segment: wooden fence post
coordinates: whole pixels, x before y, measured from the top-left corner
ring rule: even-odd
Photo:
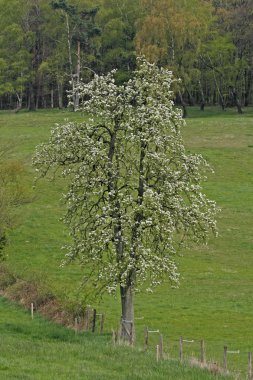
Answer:
[[[114,329],[112,329],[112,340],[114,347],[116,343],[116,335]]]
[[[200,343],[200,349],[201,353],[200,356],[200,360],[202,364],[205,364],[205,347],[204,340],[201,340]]]
[[[159,362],[159,345],[157,345],[156,348],[156,361]]]
[[[93,312],[92,328],[92,330],[93,334],[95,332],[96,322],[96,309],[94,309]]]
[[[160,358],[162,361],[163,357],[163,335],[160,335],[159,346],[159,350]]]
[[[78,326],[78,320],[76,316],[75,319],[74,324],[75,334],[77,334]]]
[[[224,369],[226,373],[227,371],[227,346],[224,346]]]
[[[181,362],[183,359],[183,338],[184,337],[180,336],[179,345],[179,358]]]
[[[85,331],[88,331],[90,326],[89,325],[89,308],[87,308],[85,309],[85,313],[84,320],[85,318],[84,327]]]
[[[252,380],[253,379],[252,376],[252,354],[250,351],[248,354],[248,380]]]
[[[34,305],[35,304],[31,303],[31,319],[35,318],[34,317]]]
[[[146,327],[144,331],[144,350],[145,352],[148,348],[148,327]]]

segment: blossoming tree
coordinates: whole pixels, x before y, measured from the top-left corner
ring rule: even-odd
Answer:
[[[104,76],[96,76],[89,84],[82,84],[80,91],[82,98],[81,109],[93,117],[87,122],[79,123],[69,122],[53,129],[49,142],[38,147],[34,159],[34,165],[43,177],[51,170],[60,167],[62,175],[69,178],[69,188],[65,198],[67,209],[65,220],[70,229],[73,241],[66,254],[66,262],[77,259],[86,267],[85,274],[98,292],[107,291],[114,294],[120,288],[122,312],[122,337],[127,339],[134,320],[134,293],[139,286],[148,290],[166,280],[177,286],[179,277],[174,257],[181,242],[193,241],[198,242],[206,240],[209,230],[215,230],[215,203],[207,199],[201,189],[202,174],[208,165],[200,155],[187,154],[182,141],[180,130],[184,123],[180,111],[173,106],[171,85],[174,80],[171,72],[148,63],[144,58],[138,58],[138,66],[133,78],[124,85],[119,86],[114,83],[114,71]]]

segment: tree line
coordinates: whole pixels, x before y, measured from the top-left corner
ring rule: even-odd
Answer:
[[[239,112],[252,103],[253,47],[253,16],[251,0],[121,0],[56,0],[0,0],[0,108],[18,110],[23,107],[33,111],[39,108],[67,107],[69,100],[67,91],[71,91],[71,102],[74,109],[79,105],[79,93],[78,89],[80,81],[90,81],[96,73],[100,75],[117,68],[115,79],[119,84],[129,80],[136,66],[136,55],[144,55],[149,60],[172,71],[182,81],[174,88],[177,104],[181,104],[186,115],[186,106],[199,104],[203,111],[206,105],[218,104],[224,109],[230,106],[236,106]]]

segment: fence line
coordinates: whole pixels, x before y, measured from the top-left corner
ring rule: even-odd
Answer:
[[[74,330],[76,335],[80,331],[90,331],[95,332],[98,318],[100,322],[99,329],[101,335],[104,331],[105,313],[97,313],[97,310],[87,307],[83,312],[81,316],[79,315],[75,316],[74,321]],[[228,362],[228,355],[238,355],[246,353],[239,350],[229,350],[227,345],[223,347],[223,367],[218,365],[216,362],[212,363],[207,361],[205,343],[204,339],[199,340],[199,358],[197,359],[193,354],[191,358],[196,360],[196,364],[199,362],[200,366],[208,368],[217,373],[220,372],[229,373]],[[157,345],[156,343],[156,361],[158,362],[168,357],[168,353],[164,354],[164,336],[161,334],[159,329],[150,329],[146,326],[144,330],[144,351],[147,351],[150,343],[149,340],[150,334],[159,334],[159,340]],[[198,342],[194,339],[185,339],[181,335],[178,341],[170,339],[169,342],[179,342],[179,359],[181,362],[185,360],[184,349],[184,344],[189,345]],[[122,318],[120,328],[125,330],[129,338],[130,345],[133,345],[133,321],[125,321]],[[247,375],[247,380],[253,380],[252,356],[252,352],[247,352],[247,370],[245,371]],[[112,339],[114,346],[117,343],[121,334],[112,329]],[[30,310],[32,321],[34,318],[34,312],[35,310],[34,303],[31,303]],[[144,317],[135,318],[143,321]],[[235,370],[239,373],[243,371]],[[81,329],[83,324],[83,330]]]

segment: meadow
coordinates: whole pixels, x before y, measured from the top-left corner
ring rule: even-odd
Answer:
[[[235,110],[221,111],[215,108],[202,112],[195,108],[191,108],[183,134],[188,151],[200,153],[207,159],[214,171],[209,173],[203,188],[210,198],[216,201],[221,210],[218,217],[219,236],[215,238],[211,236],[208,246],[193,247],[189,250],[181,253],[177,260],[181,274],[181,286],[177,289],[172,289],[166,284],[156,289],[153,294],[140,293],[136,295],[137,347],[142,347],[144,326],[160,331],[164,335],[165,349],[173,357],[178,357],[178,341],[180,335],[195,342],[184,346],[187,355],[199,355],[199,340],[204,339],[206,343],[207,358],[222,365],[223,346],[227,345],[230,350],[240,350],[240,354],[229,356],[228,362],[229,368],[235,370],[245,376],[247,365],[247,351],[253,351],[253,313],[252,304],[253,284],[252,279],[253,257],[252,252],[253,244],[252,231],[253,209],[253,110],[248,108],[243,115],[238,115]],[[9,234],[10,241],[6,251],[8,256],[5,265],[19,277],[29,280],[41,281],[69,308],[82,299],[83,291],[80,287],[81,271],[75,264],[61,269],[60,265],[63,255],[61,248],[69,239],[68,232],[59,220],[64,212],[64,208],[59,201],[66,185],[63,181],[49,182],[45,180],[41,181],[32,189],[35,173],[31,166],[31,157],[37,144],[47,140],[52,126],[65,120],[82,120],[85,116],[57,110],[32,113],[22,112],[16,114],[5,112],[0,112],[0,144],[10,144],[12,148],[7,158],[22,161],[26,168],[26,181],[33,200],[16,210],[17,225]],[[112,298],[107,296],[100,301],[91,305],[106,313],[105,330],[109,333],[118,324],[120,315],[119,297]],[[158,337],[154,333],[151,337],[149,355],[153,355]],[[15,339],[10,335],[6,333],[6,339]],[[1,315],[5,305],[1,302]]]
[[[1,336],[0,345],[1,354],[0,359],[0,378],[6,380],[20,379],[18,380],[67,380],[71,379],[96,380],[157,380],[210,380],[214,378],[213,374],[199,368],[181,364],[177,361],[168,360],[157,363],[152,355],[139,350],[121,346],[114,347],[108,335],[101,336],[88,333],[75,335],[74,331],[65,328],[48,322],[37,316],[31,322],[31,317],[18,307],[0,298],[0,332]],[[230,377],[218,376],[219,380],[229,380]]]

